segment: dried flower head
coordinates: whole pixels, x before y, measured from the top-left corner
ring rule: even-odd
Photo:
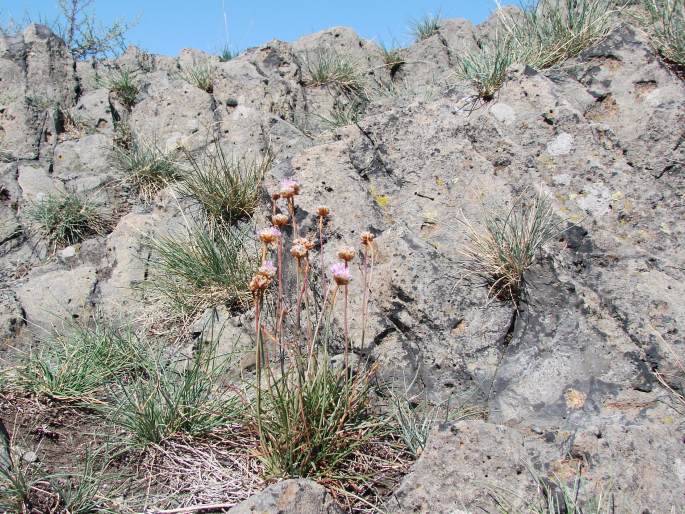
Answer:
[[[360,237],[361,241],[361,244],[366,246],[370,245],[374,241],[374,237],[376,237],[370,232],[366,231],[361,233]]]
[[[308,249],[307,251],[306,247],[300,244],[295,244],[291,247],[290,252],[292,256],[299,259],[305,257],[308,253]]]
[[[300,193],[301,188],[298,182],[290,179],[285,179],[281,181],[280,188],[280,196],[287,199],[291,198]]]
[[[294,245],[300,245],[302,246],[308,251],[312,250],[315,246],[315,243],[311,240],[307,238],[301,237],[296,239],[293,242]]]
[[[254,294],[257,294],[263,292],[269,286],[270,280],[263,275],[258,273],[258,274],[254,275],[251,280],[249,286],[250,291]]]
[[[354,248],[350,247],[342,247],[342,248],[338,250],[337,254],[338,258],[347,263],[353,260],[355,256],[355,252]]]
[[[276,242],[282,235],[280,231],[275,227],[272,227],[261,230],[259,234],[259,238],[263,243],[267,244],[271,244]]]
[[[277,269],[274,264],[271,260],[268,260],[263,262],[262,266],[258,269],[258,275],[261,275],[265,277],[270,281],[275,277]]]
[[[328,217],[330,213],[330,211],[329,207],[324,205],[321,205],[317,207],[317,215],[322,218]]]
[[[330,270],[337,285],[346,285],[350,283],[351,279],[351,274],[349,268],[345,263],[340,262],[332,265]]]
[[[271,194],[271,198],[274,202],[275,201],[279,200],[281,195],[277,192],[275,192]]]
[[[287,215],[283,214],[277,214],[273,216],[272,217],[272,224],[276,227],[282,227],[288,224],[289,218]]]

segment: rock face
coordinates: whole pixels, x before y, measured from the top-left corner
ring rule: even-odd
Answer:
[[[388,503],[389,512],[497,512],[497,500],[521,507],[541,495],[541,480],[556,476],[569,483],[580,468],[587,483],[581,490],[587,500],[604,487],[611,489],[618,512],[670,512],[685,507],[685,416],[675,395],[685,393],[685,223],[685,84],[660,60],[641,33],[629,25],[619,25],[605,40],[556,69],[541,72],[514,64],[503,87],[490,103],[477,102],[470,84],[446,85],[458,56],[495,29],[492,21],[476,28],[465,20],[446,20],[436,34],[404,51],[407,64],[392,72],[384,66],[382,50],[343,27],[326,30],[290,44],[274,40],[224,63],[201,52],[185,51],[177,58],[153,56],[134,48],[101,69],[72,61],[62,42],[43,27],[33,25],[18,37],[0,39],[0,148],[4,162],[0,163],[0,334],[3,353],[19,340],[33,345],[41,333],[65,318],[85,317],[94,312],[115,319],[145,319],[150,309],[137,287],[152,280],[147,262],[154,256],[144,242],[145,235],[174,233],[185,221],[173,188],[168,188],[147,204],[119,186],[123,177],[108,158],[116,126],[124,119],[139,136],[167,149],[199,149],[216,138],[235,155],[253,156],[271,149],[276,161],[265,180],[265,190],[287,176],[303,184],[298,217],[303,230],[315,231],[317,205],[327,204],[334,213],[328,245],[355,244],[362,230],[375,233],[376,257],[368,337],[363,348],[358,336],[361,319],[351,316],[354,351],[378,363],[380,378],[397,384],[410,383],[434,403],[469,400],[485,412],[484,420],[447,423],[435,429],[423,454]],[[527,273],[528,295],[518,306],[488,297],[488,287],[464,273],[462,253],[468,240],[460,219],[479,225],[487,208],[509,209],[519,196],[538,188],[552,199],[554,213],[564,229]],[[89,195],[112,212],[111,230],[57,253],[37,242],[26,213],[45,194],[73,190]],[[372,95],[364,113],[353,123],[331,127],[332,112],[349,102],[349,94],[331,85],[310,85],[311,64],[325,51],[352,58],[368,86],[394,80],[403,93]],[[230,512],[335,512],[322,487],[300,480],[278,483]],[[123,106],[115,94],[92,83],[95,73],[119,68],[136,72],[140,88],[133,107]],[[212,68],[212,89],[205,91],[183,79],[183,73],[199,65]],[[228,340],[250,324],[221,312]],[[68,131],[54,114],[57,107],[80,121]],[[352,312],[360,312],[360,280],[352,281]],[[266,224],[266,209],[256,224]]]
[[[302,480],[286,480],[271,486],[240,504],[232,508],[229,512],[233,514],[335,514],[342,513],[333,502],[323,486],[310,481],[301,479]]]

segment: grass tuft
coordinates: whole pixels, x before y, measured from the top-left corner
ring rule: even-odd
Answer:
[[[466,53],[458,59],[457,76],[473,83],[484,100],[490,100],[504,82],[506,69],[511,64],[517,62],[539,69],[553,67],[604,39],[614,25],[613,16],[615,9],[611,0],[539,0],[529,5],[524,5],[521,10],[513,14],[501,8],[497,11],[500,26],[494,39],[479,41],[478,48]]]
[[[367,105],[366,101],[355,96],[354,96],[346,102],[336,101],[331,109],[329,117],[325,117],[321,116],[322,121],[331,128],[336,128],[345,126],[356,123],[360,120]]]
[[[299,380],[295,373],[288,373],[265,390],[261,427],[262,457],[269,474],[275,476],[322,478],[335,475],[341,465],[362,447],[381,435],[387,427],[380,419],[374,419],[368,415],[370,397],[369,392],[371,372],[362,372],[351,379],[347,370],[333,369],[328,365],[322,365],[317,371]]]
[[[380,47],[383,55],[383,59],[385,66],[389,69],[391,76],[395,75],[399,70],[406,62],[402,55],[402,50],[399,48],[389,47],[382,43],[381,42]]]
[[[272,162],[270,153],[261,158],[234,158],[226,155],[219,142],[215,141],[213,150],[205,149],[199,159],[188,152],[186,153],[191,169],[183,178],[179,185],[180,193],[198,201],[206,213],[212,220],[230,224],[253,215],[258,203],[262,181]]]
[[[330,49],[320,49],[312,56],[308,55],[306,59],[306,67],[310,78],[308,82],[308,86],[335,86],[340,88],[343,92],[358,94],[362,93],[364,89],[363,82],[363,78],[359,68],[359,64],[348,57]]]
[[[484,217],[485,232],[480,232],[467,220],[461,220],[470,244],[460,252],[468,259],[465,265],[468,272],[484,278],[490,286],[490,296],[511,300],[516,305],[523,294],[525,286],[524,274],[535,262],[539,252],[544,245],[561,233],[548,197],[541,193],[528,201],[522,197],[518,198],[507,213],[488,212]]]
[[[428,14],[419,19],[412,20],[410,24],[410,31],[416,42],[424,40],[438,33],[440,26],[440,13],[436,14]]]
[[[159,361],[149,375],[141,377],[130,383],[122,383],[114,390],[115,404],[107,407],[111,421],[128,434],[127,444],[135,448],[142,448],[164,442],[171,438],[184,435],[195,437],[205,435],[216,429],[238,419],[241,408],[238,396],[220,385],[220,377],[227,370],[228,360],[217,358],[214,344],[208,344],[200,349],[185,367],[178,363]]]
[[[504,83],[508,67],[513,63],[515,56],[508,40],[497,37],[493,40],[486,40],[481,42],[478,50],[464,54],[458,60],[456,73],[459,78],[471,82],[477,90],[479,97],[486,101],[491,100]]]
[[[222,62],[227,62],[233,59],[239,55],[239,52],[232,50],[229,45],[225,45],[221,51],[218,56],[221,63]]]
[[[109,478],[102,469],[96,468],[92,453],[86,454],[82,470],[77,473],[65,473],[49,475],[42,471],[39,464],[29,464],[24,462],[16,448],[12,446],[10,450],[10,458],[9,465],[0,464],[0,511],[23,513],[52,512],[80,514],[115,512],[107,507],[109,502],[105,496]]]
[[[498,512],[505,514],[613,514],[617,512],[614,494],[602,489],[585,501],[579,499],[581,489],[586,482],[580,475],[580,469],[569,486],[564,480],[556,476],[550,479],[533,475],[538,485],[537,496],[531,500],[527,498],[518,498],[517,504],[523,501],[525,506],[521,508],[515,508],[512,504],[515,494],[500,486],[492,493],[498,508]]]
[[[154,143],[141,140],[130,133],[123,133],[122,146],[115,145],[112,150],[112,160],[115,167],[124,174],[124,181],[128,183],[137,191],[141,198],[150,201],[159,190],[179,178],[180,174],[179,166],[171,154],[164,152]]]
[[[231,307],[246,306],[249,302],[250,296],[247,288],[251,274],[255,267],[254,258],[245,242],[250,238],[247,228],[218,226],[210,223],[205,226],[194,226],[188,229],[185,236],[163,237],[151,239],[149,243],[154,254],[150,265],[159,272],[153,287],[176,311],[192,316],[207,308],[222,304]]]
[[[642,6],[646,12],[646,16],[640,16],[639,20],[649,34],[655,47],[666,60],[681,66],[685,66],[685,0],[642,0]]]
[[[213,89],[214,71],[209,63],[200,63],[183,69],[177,74],[181,79],[194,86],[208,93],[213,93]]]
[[[140,91],[134,73],[126,70],[118,70],[118,71],[106,77],[98,77],[97,84],[101,87],[105,87],[114,93],[125,106],[130,108],[136,103],[136,99]]]
[[[20,368],[17,383],[21,388],[34,394],[41,395],[61,401],[96,402],[102,397],[104,386],[114,380],[144,372],[150,361],[147,349],[130,328],[119,329],[97,322],[93,327],[75,325],[68,335],[57,335],[41,344],[36,352],[30,354],[25,364]]]
[[[66,246],[78,243],[90,236],[104,233],[107,229],[109,224],[105,217],[93,202],[74,192],[49,194],[36,202],[29,209],[27,214],[32,223],[42,237],[56,246]]]

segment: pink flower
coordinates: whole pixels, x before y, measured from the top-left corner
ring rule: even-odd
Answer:
[[[262,266],[258,269],[258,274],[262,275],[269,279],[273,279],[276,274],[277,269],[274,264],[271,260],[268,260],[263,262]]]
[[[338,262],[331,266],[330,270],[337,285],[347,285],[351,280],[351,274],[349,269],[343,262]]]
[[[284,198],[291,198],[296,195],[300,193],[300,184],[293,180],[289,179],[285,179],[281,181],[280,188],[280,196]]]
[[[266,244],[270,244],[276,242],[282,235],[281,231],[275,227],[270,227],[265,229],[264,229],[259,232],[259,238],[262,242]]]

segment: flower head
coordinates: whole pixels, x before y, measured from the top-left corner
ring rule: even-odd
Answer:
[[[311,240],[307,238],[301,237],[296,239],[293,242],[294,245],[300,245],[302,246],[308,251],[312,250],[316,244]]]
[[[369,245],[374,241],[374,235],[370,232],[366,231],[361,233],[360,237],[362,245],[368,246]]]
[[[275,192],[271,194],[271,198],[274,202],[280,199],[280,194],[277,192]]]
[[[257,274],[265,277],[269,280],[272,280],[275,276],[277,270],[272,260],[268,260],[263,262],[257,273]]]
[[[273,216],[272,217],[272,224],[276,227],[282,227],[288,224],[289,218],[287,215],[283,214],[277,214]]]
[[[270,227],[265,229],[264,229],[259,232],[259,238],[263,243],[267,244],[271,244],[277,241],[282,235],[279,229],[275,227]]]
[[[317,207],[317,215],[322,218],[328,217],[330,213],[330,211],[329,207],[324,205],[321,205]]]
[[[351,274],[349,269],[345,263],[340,262],[332,265],[330,270],[337,285],[346,285],[350,283],[351,279]]]
[[[281,181],[280,188],[280,196],[287,199],[291,198],[300,193],[301,187],[299,183],[293,180],[289,179],[285,179]]]
[[[347,246],[349,247],[343,247],[338,250],[337,254],[338,258],[347,263],[353,260],[355,255],[355,251],[354,248]]]
[[[305,257],[308,253],[308,251],[305,246],[304,246],[300,244],[295,244],[291,247],[290,251],[291,255],[299,259]]]
[[[250,291],[254,294],[260,294],[267,289],[270,283],[269,279],[263,275],[258,273],[258,274],[254,275],[251,280],[249,286]]]

